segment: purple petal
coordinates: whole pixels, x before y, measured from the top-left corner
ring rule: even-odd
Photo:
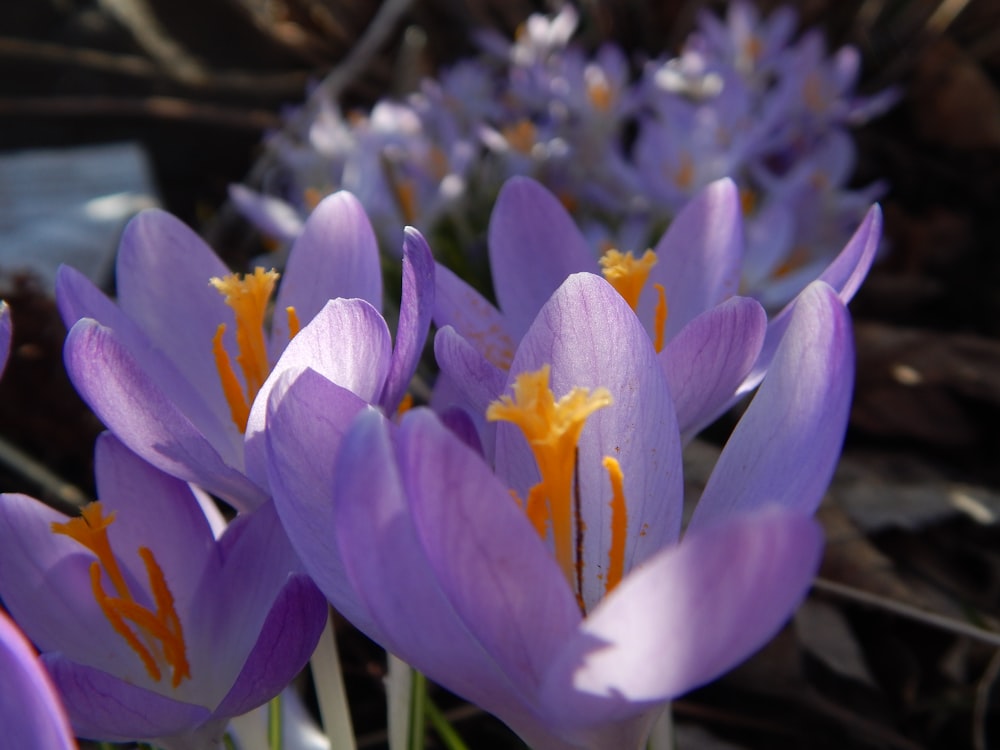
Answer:
[[[743,253],[743,229],[738,191],[731,179],[725,178],[712,183],[699,192],[677,215],[655,248],[658,261],[651,271],[647,287],[659,282],[665,287],[668,312],[665,334],[668,341],[697,316],[738,291]],[[637,312],[646,325],[654,319],[656,296],[648,292],[641,296]]]
[[[210,283],[210,278],[227,276],[230,271],[196,233],[172,215],[158,209],[150,209],[139,214],[127,224],[120,244],[116,269],[119,307],[167,357],[215,412],[217,419],[230,419],[212,351],[213,338],[220,323],[226,323],[230,336],[235,328],[233,311],[226,305],[223,297]],[[116,327],[113,322],[98,319],[107,326]]]
[[[405,417],[399,435],[400,468],[412,510],[414,526],[442,592],[470,632],[517,685],[536,686],[547,669],[552,655],[579,624],[580,612],[567,581],[521,509],[485,463],[426,410],[417,410]]]
[[[100,670],[73,662],[56,653],[45,654],[42,658],[62,697],[75,733],[84,738],[109,741],[123,741],[151,739],[181,732],[196,727],[208,718],[209,710],[203,706],[181,702],[128,683]]]
[[[527,177],[515,177],[508,180],[501,189],[490,219],[488,239],[490,260],[496,298],[515,336],[523,334],[547,299],[571,273],[597,270],[595,253],[589,246],[567,211],[553,194],[540,184]]]
[[[516,341],[508,329],[507,322],[502,314],[473,288],[444,266],[437,265],[435,277],[435,296],[434,321],[439,328],[450,326],[473,345],[488,361],[498,368],[507,369],[512,361],[516,347]]]
[[[402,295],[395,343],[390,366],[379,403],[390,415],[397,409],[417,368],[428,334],[434,305],[435,263],[429,247],[421,234],[411,227],[406,227],[404,235]]]
[[[695,318],[672,339],[658,357],[665,373],[674,402],[681,433],[691,436],[713,420],[732,400],[738,388],[755,363],[765,336],[767,321],[766,312],[754,299],[733,297]]]
[[[310,579],[302,574],[291,576],[278,595],[261,629],[257,640],[232,688],[213,714],[214,718],[226,718],[241,715],[263,704],[279,693],[305,665],[316,646],[326,621],[329,606],[326,600]]]
[[[76,745],[58,694],[31,645],[4,613],[0,610],[0,672],[4,677],[4,697],[0,704],[0,724],[3,728],[4,742],[15,748],[37,747],[55,750],[74,750]]]
[[[288,203],[276,197],[254,191],[241,184],[231,184],[228,189],[228,197],[244,217],[260,231],[282,242],[290,242],[302,232],[303,221],[296,209]]]
[[[854,351],[849,315],[833,289],[821,282],[814,282],[800,294],[789,326],[760,389],[730,437],[702,495],[691,522],[690,530],[713,524],[729,516],[754,511],[766,505],[774,504],[810,514],[822,499],[840,454],[847,422],[854,379]]]
[[[147,677],[136,655],[114,631],[93,596],[89,575],[93,555],[70,537],[52,532],[51,524],[66,522],[66,517],[36,500],[23,495],[0,494],[0,595],[7,609],[34,643],[43,651],[58,651],[75,660],[107,668],[120,664],[122,674],[134,672],[138,681]]]
[[[434,338],[435,357],[442,373],[452,380],[465,401],[470,411],[478,415],[484,415],[489,404],[503,393],[507,378],[507,374],[493,365],[466,339],[449,326],[439,329]]]
[[[276,302],[276,309],[283,312],[287,306],[294,306],[301,324],[305,326],[332,298],[357,298],[366,300],[378,310],[382,308],[382,281],[377,240],[363,207],[353,195],[345,191],[340,191],[323,199],[312,212],[290,252]],[[289,339],[286,315],[275,315],[271,340],[284,344]]]
[[[364,300],[338,298],[329,301],[289,344],[255,398],[247,425],[245,451],[248,474],[258,483],[266,482],[266,454],[263,437],[266,420],[267,403],[271,389],[286,370],[310,368],[369,403],[376,402],[382,390],[391,363],[391,337],[382,315]]]
[[[271,644],[275,656],[282,654],[291,659],[304,649],[313,649],[326,617],[326,608],[309,601],[305,589],[291,590],[283,606],[297,608],[271,615],[290,579],[303,571],[301,565],[270,502],[250,513],[239,517],[230,524],[219,543],[223,566],[221,571],[206,577],[196,594],[197,626],[187,635],[193,678],[209,706],[219,705],[244,669],[249,669],[246,683],[233,698],[234,706],[250,695],[258,695],[265,687],[253,684],[254,679],[261,679],[262,662],[246,667],[247,660],[255,648],[264,648],[254,659],[266,659],[268,646],[259,642],[265,627],[280,628],[286,617],[303,619],[296,636],[312,643],[298,643],[293,639],[281,647]],[[292,665],[275,663],[270,666],[277,673],[285,673]],[[315,617],[318,622],[307,622],[307,616]],[[296,663],[294,671],[301,669],[302,663]],[[281,689],[277,686],[271,696]]]
[[[6,302],[0,299],[0,375],[2,375],[9,356],[12,333],[10,309]]]
[[[311,370],[290,371],[276,384],[269,401],[268,428],[266,432],[267,470],[277,512],[293,546],[306,569],[326,596],[337,605],[344,616],[363,627],[362,608],[353,604],[354,596],[348,585],[336,541],[333,499],[335,479],[334,461],[344,434],[356,415],[368,406],[361,399]]]
[[[564,725],[566,737],[587,737],[587,728],[630,719],[713,679],[740,663],[774,635],[805,595],[820,560],[823,533],[813,520],[801,515],[772,512],[732,521],[700,534],[687,536],[682,544],[662,552],[626,578],[584,622],[576,638],[565,644],[541,692],[543,714],[551,717],[554,726]]]
[[[109,432],[99,436],[95,451],[95,470],[98,494],[106,513],[116,512],[115,520],[107,534],[123,566],[128,568],[137,580],[145,582],[147,578],[144,565],[136,552],[139,546],[145,546],[153,552],[174,597],[178,613],[191,612],[191,598],[206,569],[217,572],[214,537],[208,521],[189,484],[163,473],[130,451]]]
[[[390,426],[378,412],[362,412],[344,441],[336,466],[338,484],[334,498],[337,539],[349,581],[378,630],[369,634],[389,650],[437,682],[506,719],[528,712],[518,685],[511,685],[506,675],[457,615],[437,580],[410,517],[409,502],[397,465],[389,433]],[[354,623],[364,630],[365,623]]]
[[[880,207],[875,203],[870,209],[850,240],[818,279],[830,285],[845,304],[851,300],[866,276],[876,255],[882,232],[882,216]],[[748,392],[758,385],[767,371],[783,336],[789,325],[796,301],[792,300],[769,324],[767,335],[757,363],[740,390],[741,394]]]
[[[79,393],[117,437],[137,453],[167,473],[201,485],[241,509],[250,509],[265,499],[263,492],[217,451],[218,443],[210,440],[164,392],[112,330],[86,319],[76,324],[67,336],[65,356],[66,367]]]
[[[579,444],[577,470],[583,499],[582,518],[586,527],[584,597],[589,608],[604,595],[605,585],[598,575],[606,564],[611,534],[611,483],[601,461],[608,455],[618,460],[624,475],[624,492],[628,509],[628,540],[625,556],[626,571],[664,546],[675,542],[680,529],[682,506],[681,441],[667,382],[644,328],[620,295],[601,277],[585,273],[572,275],[549,299],[523,340],[511,369],[510,384],[517,375],[551,365],[550,386],[557,400],[576,387],[609,389],[614,402],[589,416]],[[497,427],[496,471],[524,498],[529,486],[538,481],[537,466],[520,429],[502,422]]]

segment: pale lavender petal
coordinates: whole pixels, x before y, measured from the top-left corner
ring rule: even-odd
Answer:
[[[273,386],[285,371],[310,368],[369,403],[375,403],[381,393],[391,362],[391,337],[385,322],[380,313],[367,302],[359,299],[337,299],[329,300],[320,311],[289,344],[258,393],[252,406],[246,430],[245,450],[247,473],[254,481],[266,486],[266,450],[263,437],[266,421],[267,403]]]
[[[712,525],[729,516],[752,512],[771,503],[809,514],[817,507],[828,485],[840,453],[847,423],[854,380],[854,350],[849,314],[833,289],[821,282],[814,282],[800,294],[789,326],[760,389],[730,437],[697,506],[689,529]]]
[[[6,302],[0,299],[0,376],[3,373],[9,356],[11,343],[12,333],[10,309]]]
[[[260,636],[282,591],[293,576],[304,572],[279,520],[273,503],[269,502],[251,513],[240,516],[230,524],[219,543],[219,554],[223,561],[222,571],[209,571],[195,595],[195,611],[198,615],[198,627],[187,637],[193,677],[200,664],[203,670],[210,664],[211,674],[201,673],[197,678],[199,691],[207,696],[204,702],[211,706],[219,704],[244,669],[249,655],[258,644]],[[325,607],[309,606],[306,592],[301,589],[285,606],[301,606],[299,613],[288,610],[287,617],[304,618],[311,613],[320,623],[303,621],[297,636],[313,642],[305,644],[290,642],[283,646],[291,656],[304,648],[313,649],[326,616]],[[280,627],[283,615],[279,611],[269,626]],[[262,690],[248,683],[240,690]],[[267,646],[265,650],[254,658],[265,658]],[[276,665],[275,669],[288,669],[287,665]],[[261,667],[256,663],[249,674]]]
[[[430,411],[419,409],[405,415],[398,437],[400,468],[410,504],[415,529],[443,594],[474,636],[516,685],[537,686],[548,667],[552,655],[580,623],[580,611],[566,579],[524,513],[480,456],[460,442]]]
[[[478,415],[484,415],[487,407],[503,393],[507,379],[507,373],[497,368],[480,353],[470,342],[448,325],[436,332],[434,340],[435,358],[441,370],[454,384],[470,411]]]
[[[876,204],[870,208],[862,222],[844,248],[817,279],[830,285],[845,304],[851,300],[870,269],[878,249],[882,231],[882,216],[880,207]],[[767,335],[757,363],[740,390],[740,394],[748,392],[758,385],[768,369],[782,338],[790,323],[796,300],[792,300],[769,324]]]
[[[316,646],[326,621],[329,605],[314,583],[305,574],[297,574],[290,577],[277,596],[255,643],[232,688],[212,715],[218,718],[226,718],[243,714],[265,703],[279,693],[304,667]]]
[[[434,321],[439,328],[450,326],[466,339],[491,363],[498,368],[507,369],[512,361],[516,347],[514,336],[508,329],[506,320],[496,308],[466,282],[444,266],[437,265],[435,279]]]
[[[584,273],[572,275],[547,302],[521,343],[511,370],[509,384],[519,374],[551,365],[550,386],[557,400],[576,387],[609,389],[614,402],[589,417],[580,438],[577,467],[579,487],[583,488],[582,515],[587,530],[584,542],[584,599],[589,608],[603,596],[605,585],[599,573],[607,565],[611,534],[611,484],[601,460],[608,455],[618,460],[624,475],[624,493],[627,505],[628,541],[625,558],[626,571],[677,538],[680,529],[682,506],[681,440],[666,379],[645,330],[621,296],[600,276]],[[539,480],[534,459],[520,429],[507,422],[497,425],[496,470],[523,498],[530,486]]]
[[[4,742],[13,748],[44,748],[48,750],[76,749],[76,745],[58,694],[31,645],[4,613],[0,609],[0,672],[3,676],[4,696],[0,704],[0,724],[3,728]]]
[[[260,231],[282,242],[291,241],[301,233],[303,226],[303,220],[295,208],[285,201],[279,198],[252,190],[241,184],[231,184],[228,189],[229,198],[243,216]]]
[[[334,498],[337,542],[344,561],[348,579],[377,629],[368,635],[433,680],[506,719],[528,712],[521,691],[525,686],[512,684],[490,655],[471,634],[442,591],[413,526],[406,491],[396,463],[387,420],[376,412],[362,412],[343,443],[336,465],[337,486]],[[339,609],[338,599],[331,596],[332,603]],[[354,623],[368,633],[364,623]]]
[[[130,448],[162,470],[170,474],[201,485],[241,509],[251,509],[266,498],[262,490],[245,477],[238,467],[228,464],[213,442],[205,436],[151,378],[147,371],[112,330],[86,319],[76,324],[67,336],[65,356],[66,367],[79,393],[111,430]]]
[[[489,254],[496,297],[513,333],[518,336],[526,331],[540,308],[561,283],[572,273],[597,270],[596,253],[590,248],[569,214],[555,196],[539,183],[527,177],[513,177],[501,189],[491,216],[488,236]]]
[[[292,544],[306,569],[326,596],[337,604],[343,615],[366,630],[362,608],[353,604],[354,596],[347,582],[336,541],[333,498],[335,480],[334,461],[344,434],[358,412],[369,407],[363,400],[309,369],[302,371],[288,371],[275,386],[270,397],[266,437],[268,478],[274,497],[275,507]]]
[[[577,635],[558,655],[541,694],[543,712],[556,727],[563,726],[567,737],[587,738],[589,727],[628,720],[713,679],[742,662],[775,634],[807,592],[821,557],[822,531],[810,517],[773,512],[740,518],[697,535],[690,535],[679,545],[664,551],[628,576],[585,620]]]
[[[75,733],[84,738],[108,741],[125,741],[154,738],[177,733],[196,727],[209,717],[209,710],[203,706],[181,702],[128,683],[96,668],[84,666],[55,653],[44,654],[42,659],[61,695]]]
[[[41,651],[60,651],[74,660],[106,667],[115,664],[122,665],[122,674],[133,670],[145,674],[135,654],[113,630],[94,599],[89,576],[93,555],[70,537],[52,532],[51,524],[67,522],[66,517],[33,498],[15,494],[0,495],[0,596],[11,615]]]
[[[732,400],[738,388],[755,363],[764,339],[767,323],[766,312],[754,299],[733,297],[695,318],[672,339],[658,356],[666,376],[675,405],[680,431],[685,435],[692,435],[712,421]]]
[[[738,190],[732,180],[725,178],[712,183],[699,192],[679,213],[655,247],[658,262],[652,269],[637,310],[639,318],[648,326],[653,322],[656,297],[651,291],[653,283],[662,283],[665,289],[668,312],[665,333],[668,341],[694,318],[738,291],[743,253],[743,230]]]
[[[402,294],[396,337],[389,370],[379,402],[387,413],[393,413],[399,405],[416,370],[426,342],[434,307],[435,265],[431,251],[422,235],[411,227],[406,227],[404,234]]]
[[[227,323],[231,350],[235,350],[233,311],[226,305],[223,297],[210,283],[211,278],[228,276],[229,270],[197,234],[177,218],[161,210],[151,209],[136,215],[126,227],[119,248],[116,268],[118,300],[121,309],[167,357],[201,396],[219,421],[230,419],[213,354],[212,340],[220,323]],[[100,320],[103,324],[115,327],[111,321]]]
[[[374,232],[362,205],[353,195],[345,191],[340,191],[323,199],[312,212],[291,250],[276,301],[276,309],[282,313],[275,316],[272,337],[279,350],[289,338],[287,319],[283,312],[287,306],[294,306],[303,327],[333,298],[362,298],[378,309],[382,308],[382,280],[378,246]]]
[[[179,612],[189,612],[194,591],[206,570],[217,573],[218,567],[215,555],[215,539],[208,521],[189,484],[163,473],[130,451],[110,433],[104,433],[98,438],[94,457],[98,495],[107,514],[115,512],[115,519],[107,533],[113,548],[119,551],[119,561],[141,582],[147,579],[144,565],[136,552],[140,545],[152,550],[173,594]]]

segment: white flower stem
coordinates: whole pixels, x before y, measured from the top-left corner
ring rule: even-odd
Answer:
[[[310,665],[316,690],[320,714],[324,730],[333,748],[340,750],[356,750],[356,744],[336,642],[331,611],[317,647],[310,660]]]
[[[673,726],[672,711],[669,703],[656,720],[651,730],[647,745],[647,750],[675,750],[674,731]]]

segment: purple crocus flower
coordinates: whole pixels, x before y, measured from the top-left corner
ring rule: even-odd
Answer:
[[[379,310],[383,301],[378,249],[373,230],[358,200],[343,191],[325,199],[315,209],[291,251],[275,301],[275,313],[268,331],[265,319],[278,274],[260,268],[244,276],[233,274],[194,232],[170,215],[157,210],[140,213],[126,228],[117,259],[118,306],[111,302],[79,272],[64,266],[58,276],[57,295],[61,313],[70,329],[65,348],[66,366],[74,385],[101,420],[130,448],[162,470],[199,485],[242,510],[253,509],[268,498],[263,468],[246,460],[244,447],[257,439],[263,426],[252,405],[289,339],[333,297],[361,298]]]
[[[767,322],[763,310],[749,299],[731,298],[739,289],[743,252],[740,200],[735,184],[724,178],[703,189],[680,213],[654,248],[640,258],[611,249],[599,260],[559,201],[543,186],[528,178],[513,178],[504,185],[491,218],[489,237],[490,263],[499,310],[449,270],[438,266],[435,322],[445,328],[436,339],[436,353],[449,385],[454,370],[477,371],[481,394],[491,399],[500,394],[488,386],[502,381],[521,337],[552,293],[570,274],[580,271],[602,272],[628,301],[655,346],[661,368],[666,372],[677,408],[682,433],[689,436],[723,412],[736,396],[753,389],[766,371],[791,313],[792,302]],[[847,245],[818,278],[833,287],[845,304],[853,296],[873,261],[881,230],[881,213],[875,205]],[[688,364],[694,356],[729,358],[725,381],[692,378]]]
[[[69,519],[33,498],[18,494],[0,494],[0,595],[14,619],[41,651],[41,658],[61,695],[76,735],[109,741],[152,740],[166,748],[214,748],[229,718],[246,712],[275,696],[305,666],[324,625],[328,607],[319,591],[304,573],[269,503],[225,526],[209,499],[186,483],[161,472],[132,453],[107,432],[97,442],[95,461],[100,502],[85,506],[81,517]]]
[[[0,609],[0,670],[3,698],[0,702],[0,724],[3,728],[5,741],[12,747],[23,748],[38,747],[54,750],[73,749],[77,747],[57,693],[31,645],[10,619]]]
[[[507,395],[491,404],[488,417],[498,422],[495,468],[424,408],[409,412],[396,424],[374,409],[361,409],[349,428],[331,414],[336,388],[309,370],[286,374],[269,399],[269,474],[279,514],[305,566],[332,603],[359,628],[430,678],[494,713],[538,750],[639,748],[665,702],[714,678],[746,658],[780,627],[806,592],[821,555],[821,532],[811,517],[831,476],[845,430],[852,382],[853,354],[847,311],[830,286],[815,282],[800,297],[768,374],[720,457],[683,538],[681,440],[669,390],[648,335],[621,295],[597,275],[575,273],[556,290],[527,330],[510,363]],[[703,378],[724,363],[703,360]]]

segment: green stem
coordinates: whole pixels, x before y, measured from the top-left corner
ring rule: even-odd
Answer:
[[[409,742],[409,750],[424,750],[425,744],[426,713],[427,707],[427,684],[426,677],[420,672],[413,670]]]
[[[448,750],[469,750],[467,746],[441,711],[430,698],[426,699],[426,710],[427,716],[432,726]]]
[[[282,750],[282,724],[281,695],[280,693],[268,703],[268,745],[271,750]]]

